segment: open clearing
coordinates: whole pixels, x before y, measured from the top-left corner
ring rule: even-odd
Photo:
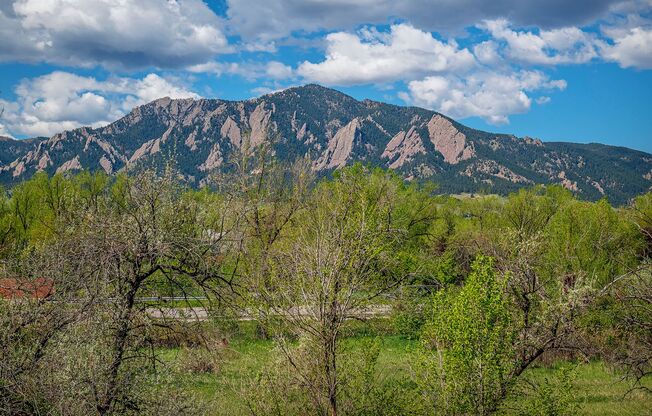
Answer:
[[[210,414],[221,415],[232,415],[247,414],[247,409],[242,397],[242,389],[253,380],[260,371],[273,357],[274,341],[255,339],[253,322],[241,323],[244,331],[232,339],[229,345],[218,350],[223,359],[222,366],[216,374],[200,374],[192,373],[176,368],[174,364],[184,351],[176,348],[166,349],[163,356],[173,369],[176,386],[210,401]],[[553,375],[555,369],[562,365],[577,365],[574,395],[577,403],[581,406],[579,415],[592,415],[635,416],[652,414],[652,395],[638,390],[627,394],[628,385],[620,381],[620,375],[605,367],[601,362],[579,363],[559,362],[550,368],[542,367],[532,368],[528,374],[537,382]],[[409,356],[418,342],[380,330],[360,330],[346,339],[345,348],[359,349],[367,338],[379,336],[382,341],[377,370],[378,380],[388,381],[399,378],[409,377]],[[652,379],[647,379],[644,384],[652,389]]]

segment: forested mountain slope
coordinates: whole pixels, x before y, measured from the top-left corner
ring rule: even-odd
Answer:
[[[275,157],[287,161],[308,155],[316,172],[326,174],[357,161],[395,170],[409,180],[435,180],[442,192],[487,192],[504,193],[536,183],[559,183],[584,198],[594,200],[606,196],[614,203],[620,204],[652,188],[652,155],[625,148],[593,144],[553,143],[530,138],[484,132],[466,127],[439,113],[415,107],[402,107],[368,100],[358,101],[340,92],[316,85],[306,85],[244,101],[228,101],[216,99],[160,99],[134,109],[131,113],[107,126],[95,129],[85,128],[62,132],[50,138],[37,138],[19,141],[0,137],[0,182],[10,186],[40,171],[51,173],[81,170],[103,170],[110,174],[123,170],[162,165],[174,154],[179,169],[192,184],[201,185],[211,171],[229,168],[242,147],[253,148],[269,142]]]

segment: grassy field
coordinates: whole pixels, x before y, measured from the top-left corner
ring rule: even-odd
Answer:
[[[607,369],[600,361],[577,365],[577,377],[574,384],[576,388],[574,392],[575,400],[580,406],[580,415],[611,415],[615,416],[652,415],[652,395],[638,390],[628,394],[629,386],[620,380],[620,376]],[[541,378],[552,375],[555,369],[547,368],[535,368],[530,371],[534,378]],[[652,380],[647,379],[645,385],[652,388]]]
[[[232,338],[228,346],[222,348],[220,352],[221,357],[219,370],[212,374],[199,374],[190,372],[181,368],[175,370],[174,378],[178,387],[193,393],[210,404],[210,414],[221,415],[232,415],[247,414],[246,407],[241,396],[242,389],[246,386],[272,357],[274,345],[272,341],[258,340],[254,338],[250,327],[245,334]],[[652,395],[638,391],[627,394],[628,385],[620,381],[619,375],[612,372],[600,362],[576,363],[576,374],[574,398],[579,407],[579,415],[612,415],[617,416],[652,415]],[[407,374],[410,351],[416,346],[415,341],[411,341],[399,336],[386,334],[381,336],[382,346],[378,362],[378,377],[383,380]],[[534,380],[542,380],[553,375],[557,366],[550,368],[539,367],[529,370],[528,376]],[[165,349],[163,353],[164,359],[171,364],[190,352],[177,349]],[[358,348],[369,335],[358,331],[345,340],[349,348]],[[645,380],[645,385],[652,388],[652,380]]]

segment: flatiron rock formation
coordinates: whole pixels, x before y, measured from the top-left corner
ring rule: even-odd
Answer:
[[[244,149],[255,149],[266,143],[271,149],[270,153],[284,163],[308,156],[316,173],[322,177],[357,161],[394,170],[409,181],[436,181],[441,192],[478,192],[505,193],[536,184],[560,184],[582,198],[595,200],[605,196],[615,203],[625,203],[633,196],[650,190],[652,183],[652,155],[629,149],[604,145],[543,142],[536,138],[490,133],[469,128],[439,113],[416,107],[402,107],[369,100],[359,101],[338,91],[315,85],[306,85],[243,101],[228,101],[216,99],[179,99],[162,98],[135,108],[124,117],[104,127],[94,129],[85,127],[59,133],[50,138],[37,138],[22,140],[0,137],[0,182],[9,187],[41,171],[56,173],[77,172],[83,169],[114,174],[120,171],[164,167],[172,157],[181,174],[192,184],[199,186],[216,170],[229,169]]]

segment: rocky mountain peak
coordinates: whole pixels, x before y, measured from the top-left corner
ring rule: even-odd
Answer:
[[[627,149],[598,145],[581,145],[569,143],[546,143],[534,138],[490,133],[471,129],[435,112],[415,107],[403,107],[370,100],[359,101],[341,92],[310,83],[246,101],[229,101],[214,99],[173,99],[165,97],[135,108],[129,114],[107,126],[95,129],[87,127],[59,133],[50,138],[23,140],[0,138],[0,182],[10,185],[25,179],[37,172],[73,172],[82,169],[99,170],[112,174],[120,171],[163,166],[172,154],[181,172],[189,182],[199,186],[212,171],[228,168],[245,143],[254,147],[269,142],[275,157],[287,162],[306,155],[313,159],[312,167],[321,176],[358,161],[394,170],[409,180],[431,180],[437,182],[443,192],[470,192],[479,191],[504,193],[536,183],[557,183],[588,199],[596,199],[605,195],[618,204],[636,194],[647,191],[652,185],[652,155]]]

